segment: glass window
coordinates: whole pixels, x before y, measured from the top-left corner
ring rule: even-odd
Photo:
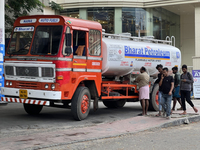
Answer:
[[[127,32],[131,33],[132,36],[138,36],[138,32],[140,31],[140,36],[154,36],[155,40],[156,39],[166,40],[166,36],[175,36],[176,38],[176,47],[180,47],[180,16],[160,7],[155,7],[157,8],[145,8],[147,9],[139,8],[122,8],[122,32]]]
[[[75,30],[73,32],[73,55],[82,56],[86,56],[86,49],[85,44],[86,46],[85,42],[86,44],[86,33],[85,31]]]
[[[164,40],[165,38],[166,40],[166,36],[171,36],[173,35],[177,37],[179,36],[175,35],[174,35],[177,31],[173,29],[179,28],[179,16],[169,11],[162,8],[154,8],[153,11],[153,34],[155,38]],[[172,34],[172,35],[170,34],[171,32]]]
[[[89,53],[90,55],[94,55],[99,56],[101,53],[101,35],[100,31],[96,30],[90,30],[89,33]]]
[[[34,40],[31,51],[31,54],[36,55],[54,55],[58,53],[58,51],[60,43],[61,36],[62,30],[62,26],[38,26],[35,35]]]
[[[114,33],[114,8],[106,8],[102,7],[104,8],[96,8],[88,9],[88,20],[91,20],[96,21],[100,23],[101,23],[103,29],[105,29],[105,32],[108,33]]]
[[[60,15],[64,15],[69,17],[78,18],[79,18],[79,9],[66,9],[68,10],[65,9],[61,11],[60,14]]]
[[[11,40],[8,50],[7,54],[20,55],[26,55],[29,51],[30,46],[33,34],[34,28],[35,27],[15,27]]]
[[[140,35],[142,36],[146,36],[147,31],[146,30],[146,13],[145,9],[139,8],[122,8],[122,32],[126,32],[131,33],[132,36],[138,36],[138,32],[140,28]]]

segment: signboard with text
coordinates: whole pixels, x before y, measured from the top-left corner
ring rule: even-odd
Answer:
[[[200,98],[200,70],[193,70],[192,73],[194,81],[193,88],[194,98]]]

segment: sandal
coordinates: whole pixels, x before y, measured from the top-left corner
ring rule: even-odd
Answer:
[[[180,115],[186,115],[188,113],[183,113],[185,112],[178,114]]]
[[[159,112],[156,116],[155,114],[156,117],[160,117],[161,115]]]

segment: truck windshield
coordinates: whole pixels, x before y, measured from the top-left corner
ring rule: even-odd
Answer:
[[[34,38],[34,41],[31,50],[31,54],[36,55],[54,55],[58,53],[62,31],[62,26],[40,26],[38,27],[37,27]]]
[[[8,50],[7,54],[20,55],[24,55],[28,53],[29,51],[30,46],[33,34],[34,28],[35,27],[15,27],[14,30],[11,40]]]

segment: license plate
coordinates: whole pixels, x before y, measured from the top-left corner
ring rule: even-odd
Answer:
[[[26,99],[28,98],[27,91],[28,90],[19,90],[19,98]]]

